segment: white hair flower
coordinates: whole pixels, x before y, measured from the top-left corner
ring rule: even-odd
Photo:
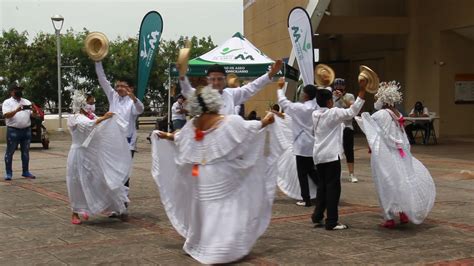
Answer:
[[[377,99],[377,101],[381,101],[381,102],[390,106],[394,106],[394,105],[402,102],[402,93],[399,91],[401,87],[399,83],[396,81],[391,81],[389,82],[382,82],[379,84],[379,88],[377,94],[376,92],[375,96]]]
[[[194,95],[189,98],[186,108],[189,112],[191,116],[198,116],[204,113],[218,113],[223,103],[222,98],[218,90],[214,89],[210,86],[203,87],[201,90],[197,89]]]
[[[85,107],[87,103],[86,99],[87,99],[85,92],[81,90],[77,89],[78,90],[75,90],[72,96],[72,111],[75,113],[80,113],[80,110],[84,108]]]

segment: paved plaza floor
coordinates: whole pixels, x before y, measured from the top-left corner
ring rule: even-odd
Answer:
[[[455,264],[474,265],[474,138],[441,139],[439,145],[414,145],[411,152],[430,170],[436,184],[437,192],[436,202],[431,213],[422,225],[404,225],[393,230],[383,229],[378,226],[382,218],[370,170],[369,154],[364,136],[356,136],[356,173],[360,182],[354,185],[344,179],[340,207],[340,221],[349,225],[351,229],[340,231],[329,231],[313,228],[309,218],[313,209],[296,206],[295,201],[278,192],[274,203],[272,222],[263,236],[258,240],[251,253],[238,263],[267,265],[304,264]],[[36,180],[21,179],[21,164],[19,151],[15,153],[13,182],[0,180],[0,265],[29,265],[33,264],[54,265],[120,264],[125,265],[185,265],[198,263],[182,251],[183,240],[170,225],[161,203],[159,193],[150,173],[151,162],[149,145],[146,140],[149,130],[142,128],[139,132],[139,153],[135,155],[131,186],[130,214],[127,220],[114,219],[106,217],[94,217],[79,226],[70,224],[70,213],[65,179],[66,161],[70,143],[70,135],[53,135],[49,150],[42,150],[39,144],[32,144],[30,170],[37,176]],[[0,154],[5,154],[5,144],[0,144]],[[347,169],[343,161],[343,178],[347,176]],[[2,159],[2,176],[4,164]]]

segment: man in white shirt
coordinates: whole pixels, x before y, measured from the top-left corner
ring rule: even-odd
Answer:
[[[349,181],[353,183],[357,183],[358,181],[354,174],[354,136],[353,119],[349,119],[344,121],[343,140],[343,146],[349,173]],[[346,92],[345,80],[341,78],[336,78],[334,81],[333,99],[336,107],[341,108],[348,108],[354,103],[355,99],[353,94]]]
[[[22,176],[29,179],[35,179],[36,177],[29,172],[29,150],[31,139],[31,127],[32,105],[30,101],[22,97],[23,88],[15,84],[10,87],[10,93],[11,97],[3,102],[2,109],[3,114],[7,128],[7,147],[5,153],[5,164],[6,174],[4,178],[7,181],[11,180],[13,176],[12,167],[12,163],[13,155],[18,144],[20,145],[22,165]]]
[[[185,125],[186,121],[186,114],[187,112],[184,107],[184,101],[185,99],[183,95],[178,95],[177,97],[177,101],[173,104],[171,110],[172,114],[172,118],[173,130],[178,130],[182,128]]]
[[[265,74],[253,81],[241,87],[235,88],[227,88],[226,83],[226,71],[223,66],[216,64],[209,67],[207,73],[207,80],[208,84],[219,91],[224,101],[219,113],[224,115],[235,114],[235,107],[243,103],[258,92],[261,88],[270,83],[272,78],[281,68],[283,64],[281,60],[277,60],[271,67],[271,69]],[[182,93],[186,98],[191,97],[195,90],[191,85],[187,77],[183,76],[179,80]]]
[[[340,230],[349,228],[346,225],[338,223],[338,206],[341,190],[341,181],[340,183],[341,169],[340,158],[343,158],[342,133],[342,122],[356,116],[360,111],[364,103],[365,91],[367,80],[363,79],[359,82],[360,86],[358,97],[354,103],[349,109],[334,108],[333,94],[328,90],[322,89],[316,91],[317,104],[321,107],[312,113],[314,133],[314,139],[313,158],[316,165],[318,180],[316,206],[312,216],[312,220],[315,226],[321,226],[324,215],[324,211],[327,210],[327,216],[325,222],[325,226],[326,230]]]
[[[132,80],[126,77],[118,78],[115,84],[115,90],[107,79],[101,61],[95,63],[95,69],[100,85],[108,99],[109,105],[109,112],[112,112],[119,116],[128,123],[127,132],[127,139],[131,153],[132,158],[136,150],[136,141],[137,137],[136,128],[136,121],[138,116],[144,112],[144,104],[134,95],[134,84]],[[125,185],[129,188],[129,179]]]
[[[313,160],[313,149],[314,143],[312,117],[313,110],[317,110],[318,106],[315,100],[316,92],[316,87],[312,85],[306,85],[300,94],[300,98],[301,102],[295,103],[292,102],[287,99],[282,89],[284,82],[279,82],[280,89],[277,90],[278,102],[286,114],[290,116],[292,121],[293,145],[293,151],[296,157],[296,163],[301,192],[302,202],[295,203],[300,206],[311,207],[311,202],[308,177],[317,185],[317,176],[315,166]]]

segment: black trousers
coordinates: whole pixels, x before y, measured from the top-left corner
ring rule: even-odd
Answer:
[[[130,187],[129,186],[130,177],[129,176],[125,184],[126,187]],[[133,150],[131,150],[131,155],[133,159],[134,155],[135,151]]]
[[[351,129],[347,127],[343,129],[343,147],[347,163],[354,163],[354,130]]]
[[[301,192],[302,199],[306,202],[310,202],[311,199],[310,194],[308,177],[313,181],[316,186],[317,184],[317,174],[314,163],[312,157],[308,157],[296,155],[296,163],[298,176]]]
[[[405,127],[405,131],[409,140],[410,144],[415,144],[415,139],[413,133],[413,131],[420,130],[424,130],[424,136],[423,143],[427,143],[429,139],[429,134],[430,134],[429,130],[430,128],[428,123],[423,123],[425,124],[410,124]]]
[[[325,225],[327,229],[331,229],[337,225],[338,221],[338,207],[341,191],[341,183],[340,179],[341,173],[341,167],[340,158],[339,160],[326,163],[317,164],[316,167],[318,175],[318,179],[316,205],[312,217],[312,221],[316,223],[320,221],[324,218],[324,212],[326,209],[326,216]]]

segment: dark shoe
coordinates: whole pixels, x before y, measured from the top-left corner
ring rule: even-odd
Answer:
[[[36,177],[32,174],[30,172],[26,172],[22,174],[22,176],[28,179],[35,179]]]
[[[315,224],[323,221],[324,217],[324,216],[319,217],[316,215],[316,211],[314,212],[313,213],[311,217],[312,223]]]
[[[325,225],[321,219],[320,221],[314,222],[313,220],[314,228],[321,228],[325,226]]]
[[[350,228],[346,225],[342,224],[337,224],[336,226],[327,228],[326,226],[326,230],[344,230]]]

